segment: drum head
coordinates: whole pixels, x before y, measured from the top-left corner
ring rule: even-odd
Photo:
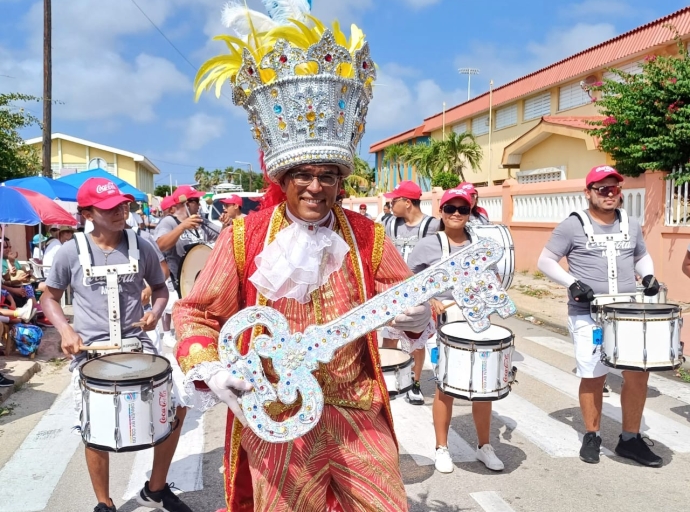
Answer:
[[[106,355],[90,361],[81,366],[80,372],[83,377],[90,381],[108,383],[116,382],[121,384],[132,383],[137,381],[154,379],[164,376],[171,368],[170,364],[166,358],[152,354],[130,353],[119,353]]]
[[[190,294],[194,284],[199,274],[204,267],[211,254],[212,248],[205,244],[199,244],[192,247],[186,254],[182,262],[180,269],[179,281],[180,293],[181,298]]]
[[[453,322],[441,326],[440,331],[449,341],[454,342],[494,343],[506,340],[511,338],[513,334],[509,329],[496,325],[492,325],[485,331],[478,333],[472,330],[467,322]]]
[[[399,349],[389,348],[380,348],[379,350],[382,368],[385,370],[403,366],[407,363],[411,361],[411,356],[405,352]]]
[[[679,305],[668,304],[642,303],[613,303],[602,306],[604,313],[625,314],[641,315],[646,314],[652,315],[669,314],[676,312],[680,313],[681,309]]]

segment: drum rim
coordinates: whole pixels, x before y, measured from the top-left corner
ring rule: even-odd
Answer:
[[[597,306],[605,313],[609,312],[614,313],[626,314],[627,313],[647,313],[657,315],[655,314],[668,313],[679,313],[683,310],[680,306],[673,304],[626,302],[616,302]]]
[[[173,423],[174,417],[173,415],[168,423],[169,429],[163,437],[153,442],[127,446],[119,449],[110,446],[87,442],[82,434],[82,442],[88,447],[100,451],[112,452],[114,453],[129,452],[145,450],[158,445],[165,441],[174,432]]]
[[[178,272],[178,274],[176,277],[177,284],[175,287],[177,292],[182,299],[181,287],[181,283],[182,271],[183,270],[185,261],[187,257],[197,246],[202,245],[208,247],[212,252],[213,248],[210,246],[208,242],[198,242],[193,244],[191,248],[187,251],[180,261]]]
[[[510,345],[514,345],[515,334],[509,328],[499,325],[492,324],[493,327],[498,327],[506,330],[510,334],[503,338],[492,340],[469,340],[469,339],[452,336],[445,333],[442,328],[453,323],[468,323],[466,322],[452,322],[440,326],[437,332],[438,338],[445,344],[450,346],[450,344],[444,341],[448,341],[465,344],[490,345],[507,343]]]
[[[512,383],[500,389],[491,391],[491,393],[501,392],[506,389],[509,390],[504,394],[496,396],[488,396],[484,395],[472,398],[455,393],[449,392],[442,388],[442,383],[437,381],[437,389],[446,395],[472,402],[475,401],[479,402],[482,401],[497,401],[502,399],[508,396],[512,390]],[[448,386],[454,389],[460,391],[466,391],[469,393],[473,393],[468,390],[464,390],[461,388],[456,388],[452,386]],[[474,394],[478,394],[475,391]]]
[[[413,359],[408,353],[403,350],[396,348],[388,348],[380,347],[379,350],[379,357],[380,367],[383,372],[402,369],[412,365]],[[408,359],[404,362],[391,365],[384,366],[380,356],[382,350],[394,350],[408,355]]]
[[[113,385],[133,385],[149,383],[152,381],[161,380],[172,374],[172,367],[169,361],[163,356],[156,354],[137,354],[140,355],[163,359],[167,365],[164,370],[154,375],[147,377],[139,377],[127,379],[109,380],[97,377],[86,376],[83,370],[89,363],[113,356],[121,355],[121,353],[114,354],[107,354],[88,361],[79,367],[79,379],[92,384]]]

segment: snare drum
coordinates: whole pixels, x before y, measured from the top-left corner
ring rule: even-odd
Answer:
[[[663,283],[659,283],[660,286],[658,294],[654,296],[644,296],[644,286],[640,283],[637,284],[636,302],[652,303],[657,304],[667,304],[667,294],[668,290],[667,286]]]
[[[602,312],[603,340],[601,354],[602,364],[611,367],[631,370],[650,371],[661,371],[679,368],[684,360],[682,353],[683,345],[680,341],[680,332],[682,325],[680,306],[668,304],[628,303],[603,305]]]
[[[440,341],[439,362],[437,369],[437,387],[447,395],[471,401],[494,401],[505,397],[510,391],[517,370],[512,365],[512,355],[514,344],[514,334],[508,329],[494,325],[480,333],[474,332],[466,322],[454,322],[441,326],[437,335]]]
[[[443,300],[442,302],[443,306],[447,308],[442,314],[438,316],[438,325],[441,325],[453,322],[462,322],[466,321],[462,312],[460,308],[454,300]]]
[[[381,367],[388,392],[390,397],[393,398],[403,394],[410,390],[413,386],[412,369],[413,358],[405,352],[401,350],[393,348],[379,348],[381,363]]]
[[[166,358],[151,354],[122,353],[106,355],[87,362],[79,368],[80,384],[82,393],[81,431],[83,441],[88,447],[103,451],[121,452],[143,450],[159,444],[171,434],[174,415],[172,404],[172,368]]]
[[[507,226],[499,224],[490,224],[486,225],[472,225],[471,229],[475,234],[481,238],[489,238],[497,242],[503,247],[504,253],[502,257],[496,264],[502,283],[504,289],[506,290],[511,286],[515,269],[515,255],[513,239]]]
[[[213,248],[212,246],[204,243],[199,243],[190,248],[185,255],[181,262],[178,280],[178,291],[181,299],[191,293],[194,284],[199,274],[204,268]]]

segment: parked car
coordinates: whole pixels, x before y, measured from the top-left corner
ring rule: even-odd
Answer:
[[[223,227],[219,219],[223,211],[223,205],[220,201],[221,199],[235,195],[242,197],[243,203],[241,208],[242,214],[248,214],[252,211],[257,211],[260,207],[260,199],[264,194],[261,192],[238,192],[234,193],[221,193],[213,195],[211,204],[207,206],[207,218],[210,222],[219,227]]]

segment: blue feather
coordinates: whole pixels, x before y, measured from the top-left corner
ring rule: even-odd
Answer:
[[[289,24],[289,19],[305,20],[305,15],[310,13],[311,7],[311,0],[262,0],[268,14],[276,23],[283,24]]]

